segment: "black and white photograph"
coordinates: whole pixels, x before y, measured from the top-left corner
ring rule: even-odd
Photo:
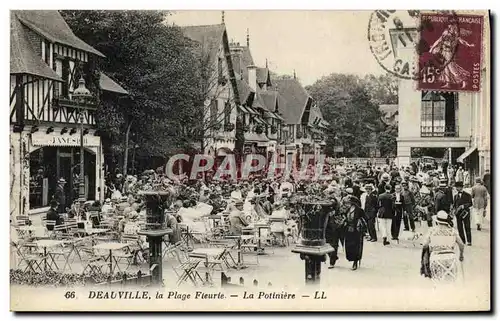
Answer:
[[[324,311],[339,312],[418,311],[491,311],[492,230],[490,12],[481,10],[173,10],[10,10],[10,58],[9,125],[9,192],[10,228],[9,241],[10,311],[255,311]]]

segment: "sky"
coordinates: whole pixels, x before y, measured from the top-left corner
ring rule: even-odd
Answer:
[[[370,11],[224,11],[225,21],[229,40],[246,44],[246,33],[248,28],[250,36],[250,49],[256,65],[265,66],[266,59],[271,70],[280,74],[286,74],[293,75],[294,70],[304,86],[310,85],[323,76],[333,73],[351,73],[359,75],[374,74],[383,74],[384,70],[380,67],[371,53],[367,39],[367,34]],[[194,25],[221,24],[222,11],[175,11],[167,18],[167,23],[174,23],[179,26]]]

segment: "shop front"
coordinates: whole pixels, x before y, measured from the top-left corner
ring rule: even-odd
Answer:
[[[50,128],[40,128],[35,132],[11,133],[11,161],[19,160],[20,166],[14,166],[11,170],[11,203],[12,211],[18,215],[23,215],[46,211],[49,203],[54,195],[58,181],[63,178],[66,182],[64,189],[67,202],[66,206],[70,205],[71,201],[78,198],[78,185],[80,181],[80,134],[70,129],[48,127]],[[104,191],[99,190],[103,179],[102,165],[103,163],[100,137],[92,135],[89,131],[84,137],[84,171],[85,199],[90,200],[102,199]]]

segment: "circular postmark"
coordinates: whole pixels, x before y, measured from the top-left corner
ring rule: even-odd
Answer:
[[[438,72],[444,68],[454,57],[457,47],[443,48],[440,40],[445,33],[447,37],[452,37],[459,33],[458,19],[453,11],[438,11],[422,13],[417,10],[377,10],[371,13],[368,28],[368,38],[370,49],[379,65],[387,72],[399,78],[417,80],[425,76],[429,68]],[[433,35],[440,32],[442,36],[437,39],[432,39],[426,35]]]

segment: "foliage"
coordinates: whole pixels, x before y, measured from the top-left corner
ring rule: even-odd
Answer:
[[[396,156],[397,143],[396,139],[398,132],[397,123],[396,125],[392,124],[393,125],[386,125],[385,129],[379,133],[377,139],[377,143],[380,148],[380,152],[382,157],[391,156]]]
[[[386,104],[398,104],[398,86],[396,77],[390,74],[387,74],[376,76],[370,74],[364,77],[362,81],[366,89],[371,97],[372,102],[377,105]]]
[[[386,131],[386,126],[381,119],[382,115],[379,109],[380,103],[391,103],[397,100],[397,90],[393,87],[384,91],[384,86],[392,82],[392,78],[387,76],[378,76],[369,75],[364,78],[354,75],[333,74],[322,78],[306,88],[322,110],[323,117],[331,124],[325,131],[327,135],[325,153],[330,156],[334,154],[334,146],[344,146],[343,157],[368,157],[370,143],[379,142],[389,145],[382,148],[385,150],[392,150],[393,143],[397,136],[397,131]],[[372,136],[374,141],[370,141]]]
[[[124,153],[125,133],[130,124],[131,137],[134,137],[132,144],[138,144],[142,155],[166,155],[186,142],[172,139],[178,132],[178,117],[186,115],[178,115],[177,110],[188,108],[197,103],[198,90],[195,57],[189,53],[189,45],[179,28],[164,24],[168,11],[108,11],[102,10],[80,11],[61,11],[63,16],[76,35],[104,54],[106,58],[101,63],[102,70],[126,89],[130,97],[121,99],[108,95],[109,101],[101,104],[98,110],[97,121],[100,132],[104,132],[109,144],[114,147],[116,153]]]
[[[280,80],[293,79],[294,77],[293,75],[283,74],[279,74],[272,71],[270,71],[270,74],[271,80]]]
[[[10,269],[10,284],[33,286],[54,287],[70,287],[90,285],[98,283],[109,281],[109,274],[89,273],[82,274],[80,273],[64,273],[52,271],[39,272],[25,271],[18,269]],[[125,274],[128,279],[136,276],[133,274],[122,272],[118,272],[112,276],[111,280],[113,281],[122,280]]]

